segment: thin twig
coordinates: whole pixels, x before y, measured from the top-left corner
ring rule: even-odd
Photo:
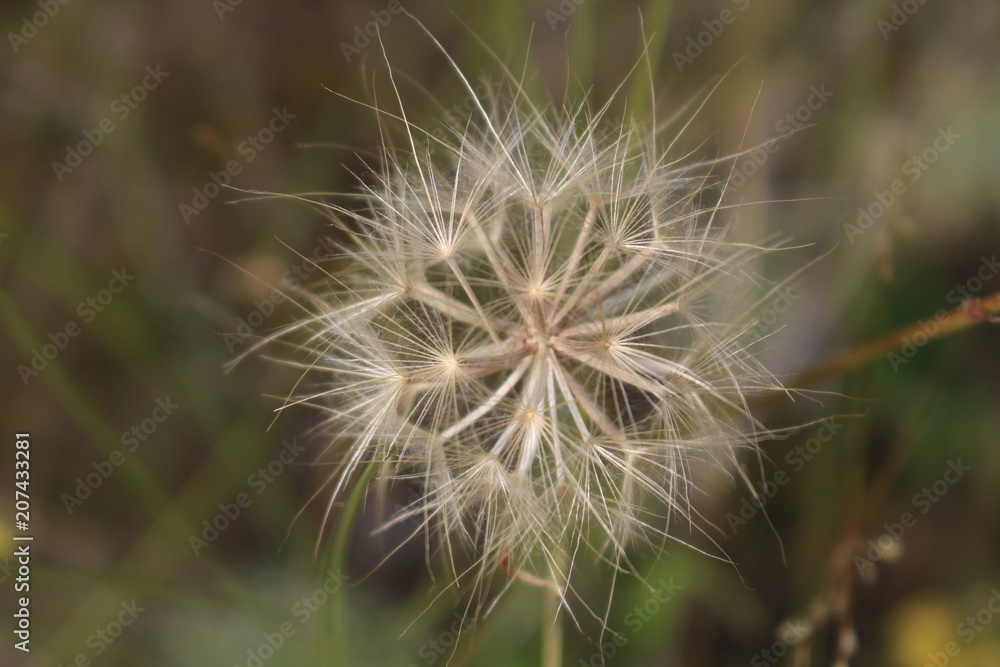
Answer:
[[[806,387],[843,373],[913,343],[919,333],[925,336],[929,341],[955,333],[985,321],[996,323],[1000,322],[1000,292],[984,299],[970,299],[954,310],[942,315],[924,319],[844,351],[806,370],[794,378],[788,385],[792,387]]]

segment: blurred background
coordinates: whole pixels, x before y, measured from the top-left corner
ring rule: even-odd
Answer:
[[[598,108],[621,86],[614,111],[642,118],[653,99],[660,119],[706,97],[675,151],[710,158],[764,145],[734,160],[727,201],[744,204],[733,222],[737,239],[780,239],[792,249],[770,256],[760,269],[775,284],[803,267],[764,309],[765,361],[781,379],[870,337],[1000,290],[996,257],[1000,244],[1000,9],[993,0],[609,2],[598,0],[515,2],[177,0],[170,2],[4,2],[0,14],[6,42],[0,50],[0,346],[3,361],[0,501],[0,606],[9,625],[14,608],[14,432],[31,432],[32,653],[15,652],[8,630],[0,651],[4,664],[35,665],[535,665],[539,655],[540,591],[517,583],[480,625],[465,628],[460,597],[430,579],[420,541],[398,549],[400,533],[373,533],[381,518],[374,502],[365,502],[340,552],[322,540],[326,435],[314,410],[275,411],[298,375],[255,352],[227,371],[229,362],[300,315],[273,291],[319,280],[313,260],[330,252],[323,217],[287,200],[255,200],[223,186],[286,193],[349,192],[377,160],[380,124],[366,103],[385,104],[385,63],[374,33],[378,25],[411,119],[432,131],[471,113],[468,94],[433,42],[399,7],[420,18],[484,95],[502,78],[501,63],[528,74],[532,93],[556,105],[586,97]],[[615,632],[601,635],[587,615],[566,628],[566,665],[834,665],[853,646],[852,665],[1000,665],[1000,360],[997,325],[984,324],[942,340],[915,336],[903,350],[809,388],[815,392],[760,411],[763,423],[792,434],[765,444],[766,461],[745,460],[756,489],[707,476],[696,499],[704,532],[679,525],[662,555],[639,549],[634,561],[647,583],[621,576],[610,609],[604,595],[613,575],[594,563],[581,563],[578,586]],[[639,68],[645,32],[653,74]]]

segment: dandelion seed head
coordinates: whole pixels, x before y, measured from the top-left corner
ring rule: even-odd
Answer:
[[[312,316],[302,322],[309,371],[320,391],[298,399],[322,406],[345,447],[332,492],[339,497],[362,467],[375,462],[384,481],[403,481],[417,489],[417,498],[395,519],[416,518],[421,532],[434,536],[449,563],[460,548],[473,555],[471,573],[482,588],[499,568],[546,576],[555,563],[571,563],[580,551],[623,562],[630,544],[664,540],[672,516],[691,522],[692,461],[706,458],[727,466],[740,448],[754,448],[761,432],[746,406],[745,394],[775,383],[759,365],[745,336],[753,314],[720,306],[755,279],[747,264],[762,249],[725,240],[721,187],[708,176],[714,161],[688,165],[666,156],[663,137],[585,106],[552,114],[516,93],[508,105],[496,98],[442,140],[403,120],[410,150],[385,153],[381,175],[361,192],[361,207],[322,202],[346,241],[343,273],[333,274],[329,291],[312,295]]]

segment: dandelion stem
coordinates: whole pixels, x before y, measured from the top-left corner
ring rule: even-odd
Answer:
[[[338,575],[346,575],[346,556],[349,542],[352,535],[360,504],[366,494],[369,484],[379,469],[381,461],[373,460],[359,477],[341,512],[332,544],[330,569]],[[343,586],[336,591],[331,609],[330,618],[332,629],[334,653],[346,662],[349,649],[349,631],[347,624],[348,617],[346,599],[347,594]]]
[[[563,667],[563,646],[564,642],[561,618],[561,610],[567,575],[567,555],[562,549],[561,545],[557,544],[555,553],[551,555],[550,571],[554,586],[558,591],[555,595],[547,586],[540,589],[544,598],[543,611],[541,617],[542,629],[542,667]]]
[[[559,617],[560,599],[554,598],[550,590],[543,588],[542,593],[546,599],[546,613],[543,614],[542,667],[562,667],[563,643],[563,634]],[[556,617],[553,625],[547,624],[553,613]]]

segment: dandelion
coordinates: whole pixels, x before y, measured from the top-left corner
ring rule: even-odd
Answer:
[[[458,578],[471,575],[482,592],[496,571],[552,587],[565,603],[574,559],[587,551],[620,565],[631,543],[665,540],[672,516],[691,522],[692,462],[702,457],[728,467],[739,449],[754,447],[761,431],[748,412],[745,394],[774,384],[753,357],[749,306],[733,301],[755,280],[746,263],[762,249],[725,240],[724,188],[709,179],[715,160],[688,165],[664,157],[672,151],[653,130],[610,119],[609,105],[593,113],[584,104],[559,116],[531,103],[515,83],[511,101],[477,99],[474,117],[442,139],[413,125],[399,102],[408,145],[406,152],[385,150],[381,174],[360,193],[361,207],[319,202],[344,238],[342,270],[330,273],[326,289],[309,295],[310,316],[295,327],[307,331],[305,367],[319,389],[295,400],[321,406],[346,447],[334,483],[331,506],[364,467],[377,464],[381,480],[403,481],[417,489],[416,499],[391,521],[418,520],[420,531],[432,536]],[[458,566],[460,550],[473,555],[471,567]]]

